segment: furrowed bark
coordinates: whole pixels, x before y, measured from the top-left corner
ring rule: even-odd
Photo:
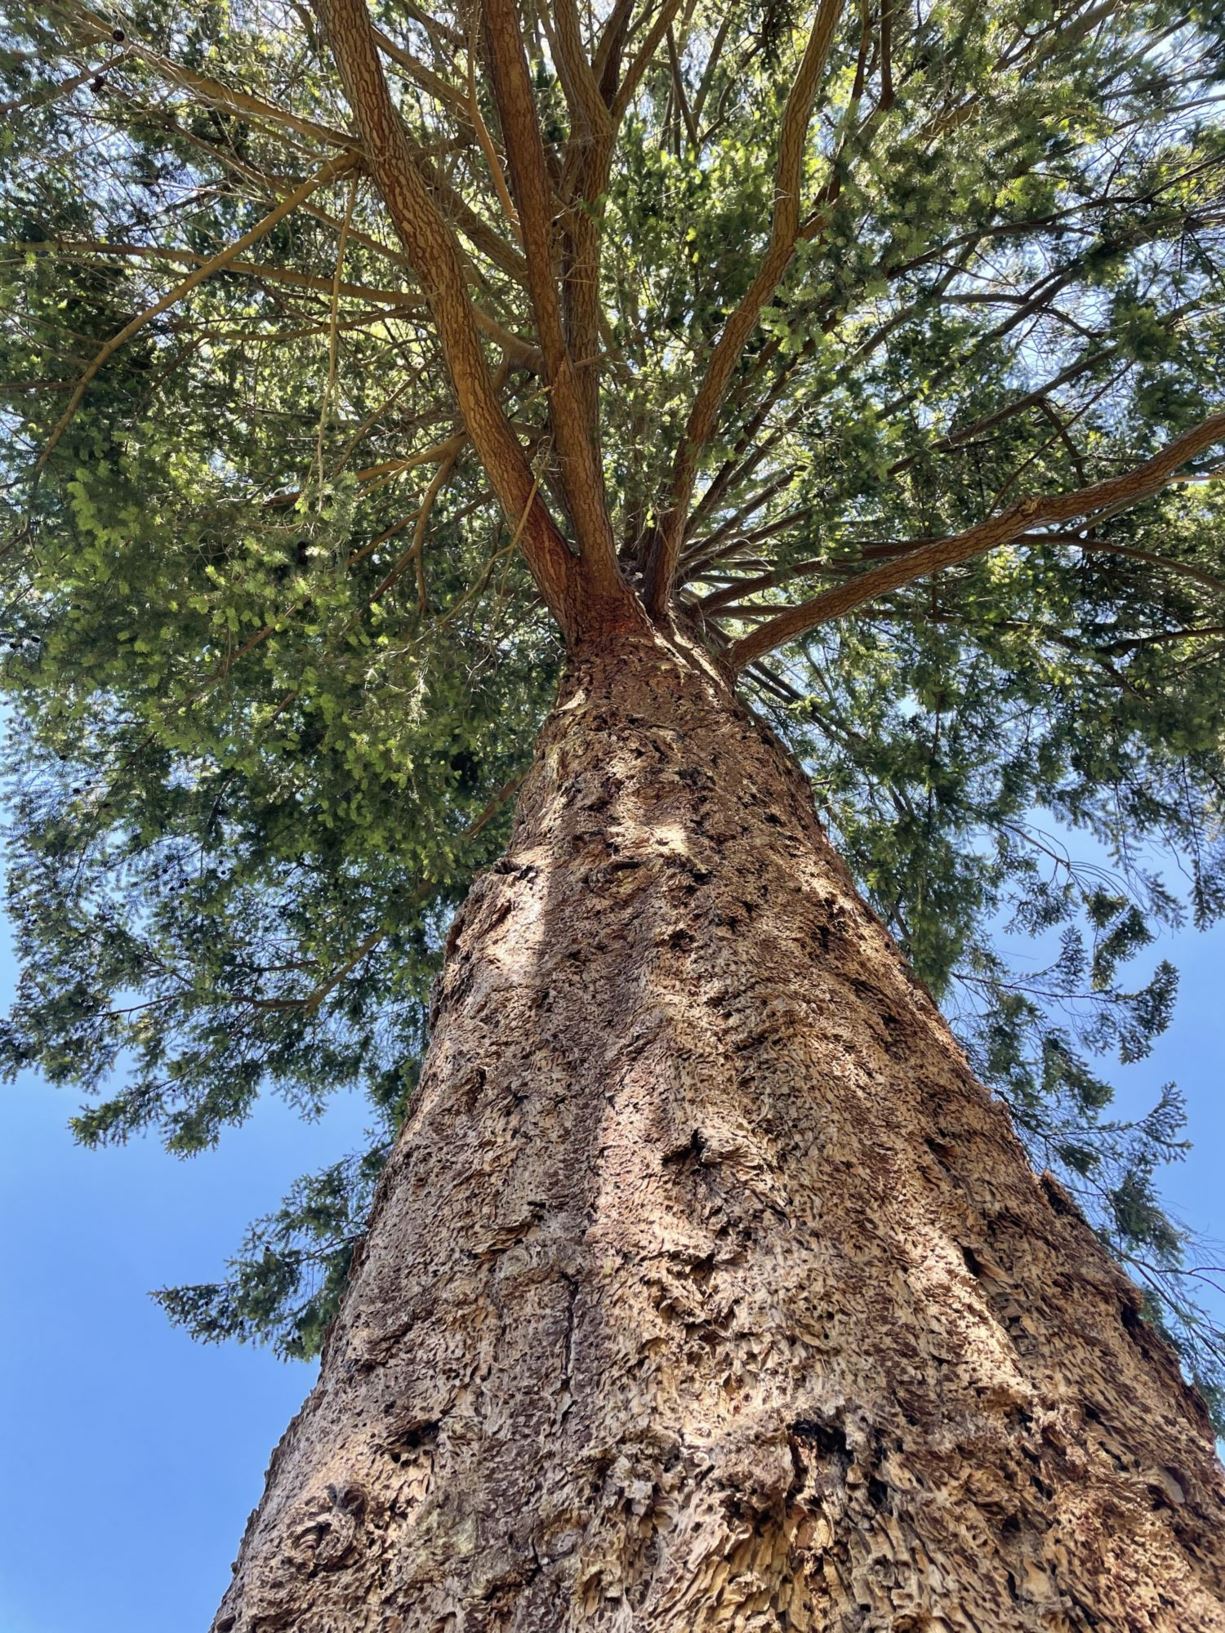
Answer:
[[[1056,1183],[1035,1178],[1014,1135],[819,832],[805,778],[697,655],[648,637],[579,650],[524,787],[511,844],[456,916],[437,993],[434,1038],[413,1111],[392,1156],[312,1395],[275,1455],[213,1633],[774,1633],[1203,1633],[1224,1628],[1223,1488],[1205,1413],[1127,1282]]]

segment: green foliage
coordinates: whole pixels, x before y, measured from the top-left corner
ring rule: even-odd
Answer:
[[[3,680],[9,705],[9,893],[23,979],[0,1041],[0,1063],[82,1088],[76,1136],[98,1146],[149,1131],[182,1156],[207,1148],[271,1091],[313,1116],[338,1089],[359,1088],[372,1102],[372,1148],[305,1180],[247,1238],[222,1282],[158,1295],[199,1336],[268,1339],[289,1356],[317,1348],[414,1080],[448,916],[506,831],[505,785],[521,770],[556,683],[558,645],[475,461],[462,447],[435,496],[426,493],[457,415],[417,290],[368,180],[341,179],[142,329],[100,370],[41,472],[37,467],[72,390],[101,345],[330,155],[301,122],[345,130],[351,123],[323,43],[291,5],[131,6],[122,42],[84,26],[75,0],[22,7],[0,35],[0,95],[21,108],[3,131],[0,408],[5,424]],[[682,610],[717,648],[778,607],[1028,494],[1078,487],[1134,465],[1221,401],[1222,28],[1217,13],[1156,3],[1115,8],[951,1],[892,15],[892,101],[883,94],[880,42],[848,11],[803,165],[803,239],[745,350],[704,463],[683,567]],[[1108,1058],[1139,1062],[1171,1016],[1176,976],[1151,954],[1162,929],[1221,916],[1225,634],[1222,499],[1206,462],[1162,497],[1075,534],[1044,533],[884,597],[749,671],[745,682],[809,767],[818,802],[863,885],[1030,1141],[1145,1287],[1199,1383],[1218,1401],[1225,1347],[1188,1292],[1183,1237],[1160,1209],[1155,1173],[1183,1148],[1181,1101],[1166,1087],[1139,1123],[1111,1121]],[[604,197],[602,444],[610,507],[631,573],[664,503],[672,460],[713,344],[751,282],[769,233],[778,120],[808,21],[802,7],[699,2],[629,106]],[[393,65],[395,93],[457,216],[507,230],[481,147],[436,95]],[[386,0],[381,25],[445,81],[466,85],[466,13],[431,7],[429,27]],[[547,494],[558,492],[546,396],[530,366],[514,364],[502,395]],[[469,232],[474,293],[494,325],[531,337],[524,288]],[[565,93],[543,34],[528,40],[543,132],[554,157],[570,127]],[[194,92],[164,60],[290,111],[296,128]]]
[[[367,1222],[378,1174],[391,1146],[383,1142],[360,1156],[351,1157],[297,1181],[277,1212],[252,1226],[226,1285],[209,1284],[162,1290],[155,1295],[170,1317],[188,1328],[206,1341],[270,1339],[279,1355],[287,1359],[309,1359],[318,1352]]]

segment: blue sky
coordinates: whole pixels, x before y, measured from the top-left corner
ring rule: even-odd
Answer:
[[[309,1386],[314,1368],[277,1362],[266,1352],[237,1346],[201,1347],[172,1327],[147,1295],[151,1287],[211,1278],[252,1217],[274,1206],[291,1179],[348,1149],[363,1121],[360,1106],[344,1102],[312,1126],[273,1101],[208,1155],[185,1161],[171,1158],[153,1140],[94,1154],[74,1147],[64,1125],[77,1104],[72,1095],[28,1080],[0,1092],[0,1237],[6,1248],[0,1285],[5,1341],[0,1347],[0,1463],[6,1471],[0,1502],[0,1633],[193,1633],[209,1623],[272,1448]],[[1225,1236],[1221,1175],[1225,1109],[1219,1089],[1225,926],[1207,935],[1170,936],[1156,951],[1173,957],[1184,977],[1174,1024],[1149,1061],[1116,1072],[1122,1111],[1143,1110],[1162,1081],[1175,1077],[1187,1092],[1196,1150],[1167,1176],[1166,1193],[1180,1217],[1208,1236]],[[0,952],[0,985],[10,990],[12,962]]]
[[[234,1345],[201,1347],[172,1326],[147,1294],[155,1286],[213,1278],[251,1218],[275,1205],[292,1179],[350,1148],[364,1121],[359,1106],[344,1102],[313,1126],[273,1101],[213,1152],[193,1160],[172,1159],[153,1139],[98,1153],[75,1147],[65,1127],[76,1097],[30,1078],[0,1092],[0,1238],[6,1245],[0,1283],[0,1402],[0,1633],[195,1633],[209,1625],[274,1444],[310,1386],[315,1368],[276,1361],[267,1351]],[[6,999],[13,971],[6,952],[0,971]]]

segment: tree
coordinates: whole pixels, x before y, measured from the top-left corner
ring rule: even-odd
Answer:
[[[275,1456],[216,1629],[1213,1628],[1222,1624],[1222,1494],[1205,1403],[1219,1404],[1221,1340],[1197,1309],[1185,1234],[1160,1209],[1153,1171],[1182,1147],[1176,1089],[1138,1124],[1112,1122],[1094,1054],[1142,1059],[1174,1001],[1168,964],[1131,989],[1119,969],[1164,924],[1221,912],[1225,601],[1220,555],[1221,14],[1210,4],[717,5],[687,0],[420,9],[409,0],[96,8],[55,0],[21,10],[5,34],[6,681],[14,722],[11,901],[24,969],[2,1054],[94,1093],[74,1127],[96,1145],[156,1127],[172,1152],[201,1151],[274,1088],[311,1113],[339,1087],[361,1085],[378,1120],[371,1147],[302,1182],[215,1284],[160,1295],[201,1336],[269,1337],[290,1355],[323,1351],[321,1380]],[[1007,922],[1050,961],[1013,970],[999,944]]]

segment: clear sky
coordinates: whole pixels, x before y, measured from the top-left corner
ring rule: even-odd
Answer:
[[[275,1207],[291,1180],[356,1146],[364,1118],[357,1103],[343,1103],[313,1126],[273,1100],[201,1159],[175,1159],[151,1139],[98,1153],[76,1148],[65,1126],[78,1098],[30,1078],[0,1092],[0,1470],[0,1633],[201,1633],[209,1625],[273,1447],[313,1381],[314,1366],[277,1361],[268,1351],[236,1345],[201,1346],[173,1327],[147,1294],[156,1286],[213,1279],[252,1218]],[[11,990],[12,967],[6,948],[0,955],[1,1003]]]
[[[359,1106],[342,1103],[320,1124],[306,1125],[277,1103],[266,1104],[248,1125],[229,1134],[218,1151],[185,1161],[168,1157],[153,1140],[95,1154],[75,1148],[64,1126],[76,1100],[31,1080],[0,1092],[0,1238],[3,1242],[0,1467],[0,1633],[202,1633],[216,1607],[248,1512],[259,1496],[268,1455],[313,1379],[313,1369],[242,1346],[201,1347],[173,1328],[146,1295],[153,1286],[211,1279],[251,1218],[275,1206],[291,1179],[350,1148],[363,1121]],[[1176,1077],[1188,1095],[1196,1151],[1167,1177],[1166,1194],[1181,1217],[1209,1236],[1225,1236],[1225,1108],[1218,1083],[1225,1033],[1224,926],[1206,936],[1180,935],[1163,944],[1184,975],[1174,1024],[1149,1062],[1116,1071],[1122,1111],[1142,1110],[1164,1080]],[[0,983],[6,996],[13,976],[7,953],[0,953]]]

